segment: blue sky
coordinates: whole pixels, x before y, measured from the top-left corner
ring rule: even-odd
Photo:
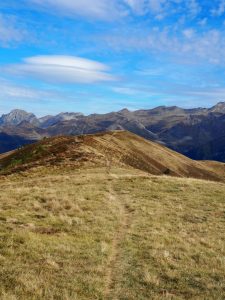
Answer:
[[[18,108],[33,112],[40,116],[47,114],[55,114],[62,111],[78,111],[87,114],[115,111],[126,107],[130,109],[150,108],[161,105],[177,105],[183,107],[211,106],[220,101],[225,101],[225,0],[64,0],[7,0],[0,4],[0,85],[0,114],[9,112],[11,109]]]

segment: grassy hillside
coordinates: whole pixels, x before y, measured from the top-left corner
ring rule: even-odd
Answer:
[[[225,173],[223,164],[212,162],[199,162],[193,161],[162,146],[145,140],[127,132],[121,131],[75,137],[60,137],[49,139],[0,156],[0,299],[6,300],[17,299],[53,300],[119,299],[124,300],[165,299],[224,299],[225,253],[224,225],[225,221]],[[186,177],[210,179],[210,181],[191,179]]]
[[[224,171],[225,165],[221,163],[219,168],[204,162],[194,161],[182,155],[156,143],[148,141],[129,132],[121,131],[114,131],[110,132],[91,135],[86,135],[74,137],[59,137],[42,140],[42,142],[24,147],[0,159],[0,173],[5,174],[9,174],[18,171],[22,171],[41,166],[59,166],[71,168],[90,167],[102,166],[100,167],[111,166],[138,169],[154,175],[167,175],[181,177],[189,177],[220,181],[224,181]]]
[[[124,168],[107,168],[73,169],[67,166],[33,168],[22,173],[0,177],[0,299],[80,299],[131,299],[135,300],[160,299],[224,299],[225,251],[224,227],[225,223],[225,184],[199,180],[149,175],[139,170]]]

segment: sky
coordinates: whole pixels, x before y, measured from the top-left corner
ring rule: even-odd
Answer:
[[[9,0],[0,2],[0,115],[16,108],[26,110],[40,116],[62,112],[103,113],[127,108],[131,110],[152,108],[160,105],[187,107],[209,107],[221,101],[225,101],[225,0],[33,0]]]

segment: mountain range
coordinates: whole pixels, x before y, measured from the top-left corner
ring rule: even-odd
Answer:
[[[86,116],[80,113],[61,113],[55,116],[50,115],[40,118],[31,113],[21,110],[16,109],[0,117],[0,154],[33,142],[38,141],[46,137],[50,137],[62,135],[67,135],[71,136],[85,134],[90,134],[107,131],[118,130],[126,130],[136,134],[149,140],[157,142],[185,155],[193,159],[204,160],[215,160],[225,162],[225,102],[220,102],[211,108],[201,108],[185,109],[175,106],[170,107],[162,106],[147,110],[140,110],[132,111],[125,109],[115,112],[104,114],[93,114]]]

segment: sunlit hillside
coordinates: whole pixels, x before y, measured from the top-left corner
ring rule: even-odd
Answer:
[[[225,249],[224,225],[225,219],[225,183],[163,175],[157,176],[122,162],[116,166],[117,161],[111,152],[111,163],[104,159],[104,164],[98,164],[93,155],[93,150],[90,145],[89,154],[93,159],[91,165],[69,163],[68,153],[53,165],[49,159],[44,160],[44,154],[36,160],[32,157],[23,170],[21,166],[22,162],[14,160],[6,166],[8,172],[0,177],[0,298],[4,300],[13,299],[90,299],[140,299],[224,299]],[[134,140],[130,139],[130,150],[134,145]],[[214,167],[214,163],[207,163],[208,168]],[[1,161],[5,163],[8,156],[4,156]],[[22,155],[17,152],[9,155]],[[101,141],[109,138],[102,136]],[[161,162],[165,159],[163,155]]]

